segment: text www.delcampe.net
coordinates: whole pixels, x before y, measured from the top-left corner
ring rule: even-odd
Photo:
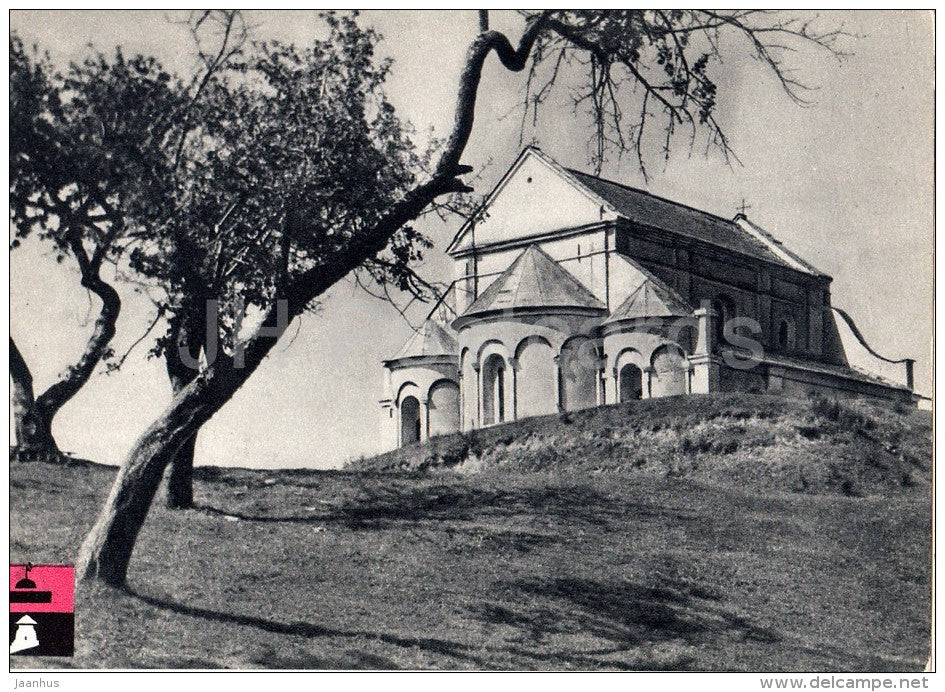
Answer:
[[[839,676],[816,676],[814,677],[767,677],[760,678],[760,688],[765,689],[814,689],[825,690],[838,689],[853,690],[908,689],[928,689],[928,677],[861,677]]]

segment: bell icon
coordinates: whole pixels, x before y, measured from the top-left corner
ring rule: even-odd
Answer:
[[[35,620],[28,615],[25,615],[17,621],[17,628],[14,640],[10,646],[10,654],[40,646],[35,628],[37,624]]]

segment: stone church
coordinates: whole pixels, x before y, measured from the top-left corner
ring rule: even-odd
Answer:
[[[480,212],[462,226],[447,250],[454,263],[453,283],[422,326],[384,366],[385,397],[380,401],[382,448],[389,449],[449,432],[464,431],[523,418],[645,398],[735,390],[805,395],[816,391],[832,397],[868,396],[913,403],[913,361],[885,359],[868,346],[849,315],[830,304],[831,280],[741,213],[730,220],[611,181],[563,167],[537,148],[525,149],[487,197]]]

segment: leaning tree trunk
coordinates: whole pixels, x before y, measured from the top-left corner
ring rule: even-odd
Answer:
[[[194,311],[174,321],[171,328],[171,338],[164,354],[166,370],[175,397],[197,377],[198,370],[196,361],[201,347],[205,342],[206,329],[202,327],[204,315]],[[166,506],[172,509],[187,509],[193,507],[193,479],[194,457],[197,433],[181,446],[171,461],[167,481]]]
[[[77,578],[84,581],[97,580],[113,586],[123,585],[136,539],[159,486],[164,470],[181,448],[233,395],[252,374],[276,342],[286,325],[280,325],[280,330],[266,338],[256,336],[248,341],[241,364],[235,364],[233,357],[219,358],[174,397],[169,407],[138,440],[120,468],[101,513],[81,547],[76,565]],[[431,201],[444,194],[471,190],[457,177],[473,169],[459,163],[473,125],[476,99],[483,63],[493,50],[507,70],[521,71],[546,18],[546,13],[528,23],[516,50],[499,32],[485,31],[471,44],[461,76],[453,129],[430,179],[411,190],[370,228],[364,229],[349,244],[292,279],[283,292],[290,320],[297,316],[316,298],[355,268],[384,249],[396,231],[416,219]]]
[[[60,460],[62,455],[51,433],[53,419],[62,407],[75,396],[88,381],[95,369],[107,352],[110,343],[116,332],[116,324],[121,308],[120,298],[115,290],[96,275],[83,276],[82,285],[94,292],[102,300],[102,306],[94,325],[93,331],[79,360],[67,369],[62,378],[37,397],[33,397],[32,377],[27,364],[11,339],[11,379],[13,383],[13,403],[15,432],[18,446],[31,457],[47,460]]]
[[[171,509],[190,509],[193,505],[193,473],[195,449],[197,436],[196,432],[190,439],[181,446],[171,463],[170,470],[167,477],[167,485],[166,506]]]
[[[77,578],[84,581],[97,580],[113,586],[123,586],[136,539],[152,503],[165,470],[186,443],[194,438],[197,432],[232,396],[250,376],[277,339],[255,339],[247,350],[242,368],[235,365],[232,357],[221,358],[202,372],[176,395],[168,408],[141,436],[120,468],[101,513],[81,547],[76,565]]]
[[[11,336],[10,340],[10,374],[12,385],[12,394],[11,398],[14,420],[14,431],[17,448],[22,458],[35,459],[60,458],[60,452],[48,426],[37,408],[34,397],[32,375],[22,355]]]
[[[37,398],[36,405],[44,419],[50,426],[54,417],[62,407],[77,394],[90,378],[97,366],[108,351],[109,345],[116,332],[116,324],[121,308],[121,302],[116,290],[96,276],[83,277],[82,285],[97,295],[102,301],[102,306],[85,349],[78,361],[68,369],[62,378]]]

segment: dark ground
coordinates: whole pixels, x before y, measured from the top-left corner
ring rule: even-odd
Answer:
[[[196,488],[199,509],[174,513],[156,503],[135,549],[127,592],[81,586],[77,598],[77,638],[75,659],[11,658],[14,667],[314,668],[800,670],[921,670],[928,655],[930,619],[929,414],[845,409],[839,414],[815,406],[729,398],[664,409],[662,426],[690,425],[688,449],[676,441],[677,457],[656,446],[650,463],[620,462],[638,457],[614,447],[581,450],[577,440],[610,440],[636,450],[618,417],[638,422],[634,410],[619,406],[557,422],[526,422],[478,437],[475,464],[466,459],[453,470],[299,472],[201,468]],[[11,467],[11,561],[72,562],[113,477],[114,470],[86,463],[65,467],[15,462]],[[557,453],[574,455],[572,464],[527,464],[515,449],[540,450],[549,431],[570,428],[570,445]],[[763,480],[750,464],[768,463],[771,476],[791,483],[790,459],[810,478],[806,488]],[[872,445],[882,451],[852,467],[849,460]],[[747,444],[763,430],[774,431],[768,445]],[[736,448],[713,446],[731,434],[744,442]],[[429,467],[430,447],[416,447],[414,455]]]

